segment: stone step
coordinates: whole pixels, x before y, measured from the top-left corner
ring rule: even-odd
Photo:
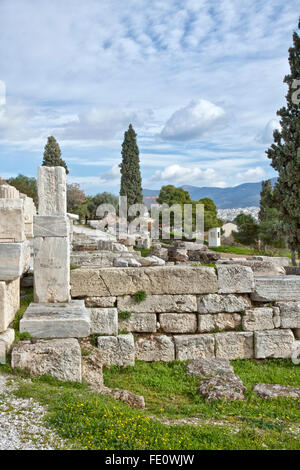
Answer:
[[[83,300],[73,300],[69,303],[43,304],[31,303],[20,322],[20,333],[28,332],[33,338],[75,338],[86,337],[90,335],[90,315],[88,310],[85,306]]]

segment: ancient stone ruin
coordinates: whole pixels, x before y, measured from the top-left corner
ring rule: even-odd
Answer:
[[[121,242],[99,230],[76,225],[72,228],[74,249],[71,253],[70,220],[66,211],[66,171],[60,167],[40,167],[38,174],[38,215],[34,214],[33,206],[10,187],[0,187],[0,347],[7,350],[13,343],[13,331],[9,327],[19,306],[19,279],[30,267],[30,241],[33,237],[34,301],[26,311],[20,323],[20,332],[28,332],[34,340],[19,341],[12,350],[12,366],[25,369],[33,374],[48,373],[62,380],[80,381],[84,378],[106,394],[101,372],[102,364],[123,366],[134,365],[135,360],[154,361],[255,358],[259,359],[297,357],[300,349],[300,276],[284,274],[289,259],[259,257],[232,259],[222,259],[218,253],[212,252],[202,245],[190,242],[177,242],[170,246],[152,242],[152,252],[145,258],[132,248],[132,240]],[[82,358],[80,344],[92,349],[89,356]],[[138,240],[138,247],[149,246],[149,241]],[[202,266],[206,262],[215,262],[215,266]],[[90,336],[96,343],[97,347],[91,347]],[[79,268],[70,270],[70,261]],[[123,391],[114,391],[115,395],[124,396]],[[137,399],[125,394],[128,401]],[[25,207],[31,207],[25,218]]]

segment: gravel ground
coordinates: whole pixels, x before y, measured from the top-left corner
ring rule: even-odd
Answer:
[[[0,450],[48,450],[67,449],[68,447],[53,431],[45,426],[43,419],[46,413],[46,409],[32,399],[28,399],[18,398],[13,395],[14,383],[14,379],[6,376],[0,373]]]

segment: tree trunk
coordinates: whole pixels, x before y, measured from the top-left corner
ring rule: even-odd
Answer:
[[[291,258],[292,264],[293,266],[297,266],[296,261],[296,253],[294,249],[292,250],[291,251]]]

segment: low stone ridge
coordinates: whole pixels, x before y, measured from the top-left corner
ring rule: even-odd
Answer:
[[[218,273],[218,281],[219,293],[251,293],[254,288],[254,277],[252,269],[250,267],[246,266],[231,264],[233,265],[218,265],[217,269]]]
[[[31,341],[21,341],[16,344],[12,350],[11,363],[12,368],[16,368],[25,370],[31,375],[42,375],[47,374],[59,380],[66,381],[81,382],[81,352],[79,344],[77,340],[73,338],[65,339],[41,340],[32,343]]]
[[[176,351],[176,359],[181,360],[194,359],[211,358],[215,357],[215,335],[211,334],[198,334],[194,335],[179,335],[174,336],[175,347]]]
[[[140,337],[135,343],[135,358],[138,360],[142,360],[147,362],[160,361],[167,362],[175,360],[175,351],[174,344],[171,338],[167,336],[161,335],[156,336],[152,335],[150,336]]]
[[[277,384],[268,384],[258,383],[252,388],[260,398],[276,398],[280,397],[295,398],[300,398],[300,388],[289,386],[285,386]]]
[[[204,358],[199,360],[193,360],[187,364],[187,374],[189,375],[202,376],[200,377],[228,374],[228,373],[233,374],[234,370],[230,363],[228,359],[217,358],[213,358],[209,359]]]
[[[250,358],[254,357],[253,338],[253,332],[227,332],[223,333],[219,333],[215,334],[216,348],[216,358],[226,358],[232,360],[240,358]]]
[[[130,317],[126,319],[121,319],[119,314],[118,326],[120,330],[124,329],[126,331],[130,332],[149,333],[156,332],[157,326],[156,315],[152,313],[131,313]]]
[[[117,336],[99,336],[97,342],[98,340],[98,347],[101,351],[103,364],[108,366],[113,365],[125,366],[134,365],[135,358],[135,354],[134,339],[132,334],[122,334]]]
[[[118,311],[128,311],[136,313],[163,313],[174,312],[180,313],[197,312],[197,303],[196,296],[192,295],[148,295],[144,301],[139,303],[136,302],[134,296],[127,295],[123,297],[118,297],[117,301]]]
[[[245,398],[246,387],[242,383],[241,379],[233,374],[226,374],[222,375],[216,375],[211,377],[203,378],[199,385],[199,391],[201,395],[208,399],[209,403],[215,400],[244,400]]]
[[[118,313],[116,308],[91,308],[90,311],[90,330],[91,334],[112,335],[118,335]]]
[[[136,395],[131,392],[130,391],[117,388],[109,388],[105,387],[102,393],[110,395],[118,401],[121,401],[133,408],[145,409],[145,401],[143,396]]]
[[[282,329],[278,330],[258,331],[254,333],[254,340],[255,358],[286,358],[290,357],[293,351],[293,347],[295,340],[293,333],[290,329]]]
[[[39,338],[73,338],[86,337],[90,335],[90,315],[84,304],[84,300],[73,300],[69,303],[61,304],[45,304],[31,303],[20,321],[20,333],[28,332],[32,337]]]
[[[141,268],[137,270],[134,268],[110,268],[96,269],[82,268],[71,271],[71,284],[73,297],[97,296],[119,296],[133,294],[139,290],[144,290],[148,295],[155,294],[159,295],[164,294],[196,294],[213,293],[217,291],[217,277],[213,268],[206,267],[161,266],[163,267],[153,267]]]
[[[235,313],[244,312],[247,308],[251,307],[251,303],[249,298],[245,295],[237,295],[231,294],[227,295],[213,294],[209,294],[198,297],[198,312],[202,314],[226,312],[227,313]]]
[[[279,276],[275,277],[255,277],[255,287],[253,292],[251,295],[252,300],[257,301],[267,302],[274,301],[296,301],[300,300],[300,276]]]

